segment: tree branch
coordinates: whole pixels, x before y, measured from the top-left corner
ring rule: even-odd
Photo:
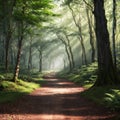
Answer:
[[[82,1],[85,3],[89,8],[90,6],[91,11],[93,11],[93,7],[85,0]]]

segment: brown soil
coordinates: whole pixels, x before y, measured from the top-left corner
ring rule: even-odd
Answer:
[[[66,80],[64,80],[47,77],[46,80],[47,82],[40,88],[36,90],[32,93],[21,98],[14,103],[10,103],[2,105],[0,105],[0,120],[116,120],[118,119],[113,117],[117,115],[116,114],[107,109],[100,106],[90,101],[85,99],[86,98],[81,97],[80,92],[82,92],[84,89],[82,87],[78,86],[71,82],[69,82]]]

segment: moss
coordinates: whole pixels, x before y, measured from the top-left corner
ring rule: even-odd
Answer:
[[[69,79],[69,80],[81,85],[82,86],[86,88],[87,86],[87,88],[92,86],[95,82],[97,77],[97,63],[93,63],[91,64],[87,65],[89,66],[82,66],[82,67],[78,69],[74,69],[71,73],[68,73],[62,74],[62,77]]]
[[[120,110],[120,90],[118,86],[113,86],[115,87],[111,86],[108,86],[104,87],[93,87],[87,90],[80,94],[87,98],[94,101],[95,102],[99,104],[103,104],[102,105],[107,107],[111,109],[112,110]]]
[[[37,74],[35,76],[34,74],[34,77],[30,76],[31,77],[24,75],[26,76],[22,75],[24,79],[19,79],[15,82],[17,83],[11,81],[7,79],[6,80],[5,74],[2,74],[2,77],[3,75],[5,79],[0,81],[0,103],[3,102],[1,103],[6,102],[10,102],[15,100],[22,96],[22,95],[27,94],[31,92],[35,89],[40,87],[40,85],[44,82],[42,78],[38,76],[41,76]],[[7,74],[7,78],[10,77],[8,78],[12,78],[12,75],[14,74]],[[29,80],[26,78],[30,78]]]

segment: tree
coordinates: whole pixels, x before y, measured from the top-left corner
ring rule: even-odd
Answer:
[[[32,1],[32,2],[28,0],[20,0],[20,1],[18,0],[16,4],[16,8],[14,12],[14,16],[17,24],[18,24],[18,50],[16,64],[13,80],[14,81],[16,81],[18,77],[19,71],[20,60],[22,47],[23,42],[27,29],[28,28],[30,27],[28,26],[40,26],[42,22],[43,22],[47,21],[48,17],[53,15],[53,13],[51,11],[52,7],[53,9],[52,1],[50,0],[39,1],[39,0]]]
[[[91,56],[91,62],[95,62],[95,48],[94,41],[95,43],[94,38],[93,33],[94,35],[92,28],[92,18],[91,20],[92,16],[88,8],[87,7],[86,5],[86,11],[88,22],[89,34],[90,38],[89,36],[90,40],[91,50],[92,51]]]
[[[33,37],[31,35],[30,37],[29,49],[29,53],[28,64],[28,70],[31,70],[32,68],[32,47]],[[31,34],[32,34],[32,33],[31,32]]]
[[[17,57],[15,69],[13,80],[15,83],[17,79],[19,74],[20,62],[21,52],[22,48],[22,44],[24,36],[24,32],[23,28],[24,30],[23,22],[22,21],[18,23],[18,37],[19,35],[18,40],[18,48]]]
[[[98,77],[96,81],[95,85],[101,86],[105,85],[116,84],[118,82],[117,79],[117,75],[115,69],[115,65],[114,67],[112,56],[110,47],[109,34],[107,28],[107,22],[105,14],[104,5],[104,0],[94,0],[94,14],[95,18],[96,32],[97,45],[98,59]]]
[[[112,28],[113,26],[112,30],[112,34],[113,48],[113,52],[114,64],[116,70],[116,49],[115,42],[116,44],[115,39],[116,25],[116,0],[113,0],[113,24]]]
[[[87,62],[86,51],[84,43],[84,40],[82,34],[81,22],[80,18],[81,19],[79,16],[79,20],[77,21],[75,16],[76,16],[73,9],[70,4],[72,2],[68,0],[68,3],[66,3],[68,6],[70,10],[75,24],[78,30],[79,34],[78,33],[78,38],[80,42],[82,49],[83,62],[81,63],[85,63],[83,64],[87,65]],[[80,13],[78,14],[80,15]]]
[[[67,42],[60,36],[62,35],[56,34],[59,40],[63,43],[65,47],[65,51],[67,55],[69,63],[70,71],[71,71],[73,67],[72,62],[71,56],[69,51]]]
[[[63,33],[66,39],[66,43],[71,57],[72,64],[72,68],[76,67],[75,66],[74,58],[71,45],[70,42],[70,41],[69,37],[65,31],[63,31]]]
[[[39,54],[39,72],[42,72],[42,65],[43,57],[43,53],[44,51],[47,47],[48,42],[44,41],[43,41],[40,39],[35,43],[33,45],[37,50]]]
[[[4,54],[5,58],[4,56],[5,64],[5,70],[8,71],[9,61],[9,49],[10,51],[9,47],[10,49],[10,44],[12,36],[13,30],[13,10],[15,6],[16,2],[16,0],[12,0],[12,1],[7,0],[5,1],[0,1],[0,2],[2,6],[1,5],[1,10],[2,14],[1,12],[2,18],[1,22],[2,20],[2,26],[3,38],[4,44],[3,47],[4,45],[5,56]]]

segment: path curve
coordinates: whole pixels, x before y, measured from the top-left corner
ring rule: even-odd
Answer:
[[[81,93],[84,89],[81,87],[71,82],[69,82],[66,80],[57,79],[53,78],[47,78],[46,80],[47,82],[40,88],[36,90],[29,95],[27,95],[23,97],[19,100],[17,101],[13,104],[8,104],[0,105],[0,120],[112,120],[112,117],[115,115],[112,113],[108,110],[99,106],[92,102],[87,100],[84,98],[80,96],[80,91]]]

